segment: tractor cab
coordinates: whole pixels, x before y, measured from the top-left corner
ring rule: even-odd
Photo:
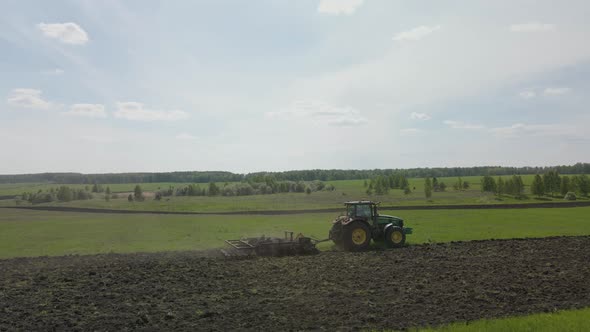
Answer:
[[[377,205],[380,204],[370,201],[351,201],[345,202],[346,210],[346,215],[353,219],[364,219],[365,221],[369,221],[374,222],[378,216],[377,209]]]

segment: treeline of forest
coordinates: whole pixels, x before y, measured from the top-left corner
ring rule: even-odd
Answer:
[[[238,182],[245,181],[251,183],[257,183],[264,182],[264,178],[269,176],[278,181],[311,181],[318,180],[323,181],[342,180],[371,179],[379,176],[388,177],[396,174],[409,178],[442,177],[485,176],[540,174],[550,171],[555,171],[561,174],[590,174],[590,163],[578,163],[574,165],[569,165],[545,167],[511,167],[489,166],[467,167],[432,168],[392,169],[357,170],[341,170],[337,169],[327,170],[301,170],[277,172],[259,172],[244,174],[216,171],[200,171],[145,173],[120,173],[98,174],[64,173],[51,173],[8,175],[0,175],[0,183],[39,183],[80,184],[107,183],[111,184],[124,183],[151,183],[160,182],[183,183]]]
[[[163,197],[176,196],[236,196],[259,195],[279,193],[305,193],[309,194],[320,191],[334,191],[335,187],[330,184],[326,185],[323,181],[312,181],[308,182],[300,181],[296,182],[290,181],[276,181],[267,176],[264,182],[247,182],[218,184],[213,181],[205,185],[193,184],[177,187],[170,186],[165,189],[160,188],[155,192],[154,199],[160,201]],[[112,192],[109,186],[104,187],[96,183],[91,186],[86,185],[84,188],[72,188],[63,185],[56,188],[50,188],[46,190],[39,190],[36,192],[25,192],[15,197],[17,204],[26,201],[33,204],[56,202],[67,202],[79,200],[86,200],[94,198],[94,194],[100,194],[107,202],[111,199],[119,198],[120,194]],[[146,198],[139,183],[134,189],[133,194],[127,194],[128,201],[144,201]]]
[[[560,195],[569,200],[574,200],[579,196],[583,196],[587,197],[590,193],[590,179],[586,174],[569,176],[560,175],[558,171],[553,170],[540,174],[536,174],[530,187],[530,193],[540,198],[544,196],[555,197]],[[481,181],[482,191],[486,192],[495,193],[499,196],[506,194],[512,195],[518,198],[524,196],[525,192],[525,187],[520,176],[515,175],[505,180],[501,178],[495,179],[491,176],[484,176]]]

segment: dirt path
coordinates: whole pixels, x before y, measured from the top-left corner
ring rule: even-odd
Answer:
[[[540,239],[480,241],[406,247],[398,250],[358,253],[328,252],[314,256],[233,260],[203,257],[200,252],[81,256],[0,260],[0,330],[130,330],[139,329],[162,330],[316,330],[401,329],[414,326],[438,325],[450,322],[536,313],[590,306],[590,237],[556,237]]]
[[[72,207],[52,206],[2,206],[0,208],[21,209],[43,211],[70,212],[97,213],[141,214],[161,214],[184,215],[285,215],[315,213],[333,213],[342,212],[343,208],[304,209],[302,210],[273,210],[251,211],[234,211],[212,212],[184,211],[161,211],[139,210],[109,209]],[[590,200],[585,202],[539,203],[509,204],[490,204],[468,205],[428,205],[406,206],[380,206],[380,210],[453,210],[458,209],[463,210],[470,209],[517,209],[540,208],[559,208],[590,207]]]

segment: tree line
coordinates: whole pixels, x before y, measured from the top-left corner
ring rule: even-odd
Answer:
[[[426,177],[424,184],[424,191],[426,199],[431,199],[433,191],[436,192],[445,192],[447,188],[447,184],[445,182],[437,180],[437,177]],[[454,191],[461,191],[466,190],[470,188],[470,183],[464,180],[459,176],[452,186]]]
[[[364,186],[368,195],[376,194],[377,195],[381,195],[388,194],[390,189],[404,189],[407,195],[410,192],[408,179],[404,175],[397,173],[399,174],[392,174],[388,176],[383,175],[379,175],[375,177],[370,179],[370,181],[364,180]]]
[[[530,193],[540,198],[544,196],[557,197],[555,196],[560,195],[569,200],[575,200],[577,195],[584,196],[588,196],[590,191],[590,178],[586,175],[560,176],[558,170],[550,170],[542,174],[536,174],[530,187]],[[514,175],[505,181],[501,176],[496,180],[491,176],[484,176],[482,179],[482,191],[494,193],[499,196],[506,194],[519,198],[525,196],[525,186],[521,177],[517,175]]]
[[[572,165],[544,167],[511,167],[489,166],[467,167],[432,168],[390,169],[356,170],[343,170],[339,169],[323,170],[318,169],[310,170],[299,170],[279,172],[257,172],[245,174],[217,171],[196,171],[174,172],[140,173],[83,174],[79,173],[51,173],[8,175],[0,175],[0,183],[43,183],[47,182],[60,184],[127,183],[152,183],[159,182],[182,183],[239,182],[243,181],[259,183],[262,178],[271,177],[278,181],[312,181],[316,180],[325,181],[342,180],[371,179],[380,176],[388,177],[395,174],[410,178],[441,177],[482,176],[488,175],[493,176],[510,175],[541,174],[554,170],[561,174],[590,174],[590,163],[579,163]]]
[[[57,201],[62,202],[67,202],[77,200],[88,200],[94,197],[93,193],[84,188],[72,188],[65,186],[61,186],[57,188],[51,188],[46,191],[40,190],[36,192],[24,192],[19,196],[17,196],[17,201],[27,201],[33,204],[46,203]],[[110,188],[107,187],[108,192],[110,195]]]
[[[310,193],[324,190],[331,191],[335,190],[334,185],[326,185],[324,182],[315,180],[307,182],[301,181],[277,181],[269,178],[269,181],[261,182],[252,182],[226,183],[222,186],[218,186],[216,183],[212,182],[204,186],[197,184],[191,184],[174,189],[170,188],[164,191],[160,191],[163,196],[171,196],[173,191],[176,196],[237,196],[260,195],[280,193]]]

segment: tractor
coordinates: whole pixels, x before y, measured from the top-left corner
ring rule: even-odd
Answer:
[[[345,203],[346,210],[346,214],[340,216],[333,221],[333,225],[329,233],[329,238],[337,245],[348,251],[358,251],[367,249],[372,239],[375,241],[383,241],[387,247],[394,248],[404,246],[406,239],[406,235],[412,233],[412,228],[404,227],[403,219],[393,216],[378,214],[378,202],[366,201],[350,201]]]

